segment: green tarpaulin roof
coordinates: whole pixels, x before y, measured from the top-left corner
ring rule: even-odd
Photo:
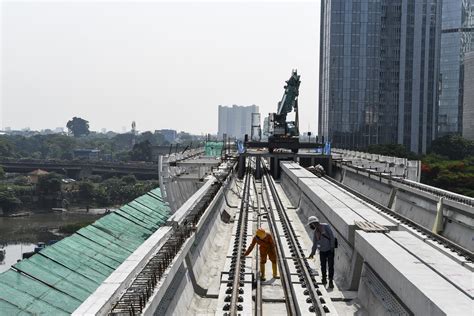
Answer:
[[[221,156],[223,146],[223,142],[212,142],[208,141],[205,145],[205,155],[208,156],[216,157]]]
[[[25,315],[38,314],[57,315],[70,314],[97,289],[102,282],[131,254],[152,234],[165,223],[170,214],[170,209],[163,200],[159,187],[123,206],[115,212],[101,218],[90,225],[79,230],[74,234],[44,249],[30,258],[22,260],[7,271],[0,275],[0,315]]]

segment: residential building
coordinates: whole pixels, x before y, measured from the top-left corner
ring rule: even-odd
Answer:
[[[257,105],[246,106],[242,106],[234,105],[230,107],[219,105],[218,110],[218,134],[217,132],[218,139],[222,139],[224,133],[229,137],[240,139],[244,139],[246,133],[250,139],[252,124],[251,126],[252,117],[252,113],[259,113],[259,109]]]
[[[474,140],[474,52],[468,52],[464,57],[464,88],[463,109],[462,136],[470,140]]]
[[[322,0],[321,13],[319,124],[319,134],[332,142],[334,147],[364,148],[372,144],[402,143],[412,152],[425,152],[435,136],[438,98],[439,58],[441,26],[441,0]]]
[[[438,118],[438,136],[455,133],[459,133],[463,130],[462,124],[464,85],[464,57],[466,53],[474,49],[474,0],[443,0],[441,42],[440,65],[440,71],[441,75],[440,82],[439,107]]]

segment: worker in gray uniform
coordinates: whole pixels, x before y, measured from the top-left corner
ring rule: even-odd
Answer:
[[[309,259],[312,259],[317,249],[319,248],[320,260],[322,276],[322,282],[325,286],[327,283],[327,267],[329,271],[329,288],[333,288],[334,264],[335,239],[334,234],[329,224],[325,223],[320,223],[318,218],[315,216],[309,216],[307,225],[314,231],[313,238],[313,244],[311,252]]]

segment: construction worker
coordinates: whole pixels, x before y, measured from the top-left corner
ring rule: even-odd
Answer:
[[[265,281],[265,264],[267,260],[267,255],[271,262],[272,262],[273,278],[279,278],[277,270],[276,251],[275,244],[271,235],[271,234],[267,233],[263,228],[258,228],[252,242],[246,251],[244,256],[248,256],[253,249],[256,243],[259,245],[260,253],[260,263],[261,281]]]
[[[334,261],[335,239],[334,234],[329,224],[325,223],[320,223],[318,218],[315,216],[309,216],[307,225],[314,231],[313,240],[313,244],[309,259],[312,259],[319,245],[320,262],[321,266],[322,278],[322,282],[325,286],[327,283],[327,265],[329,272],[329,288],[334,288],[333,280],[334,272]]]

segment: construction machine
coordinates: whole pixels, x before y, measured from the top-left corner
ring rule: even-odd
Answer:
[[[273,152],[274,149],[279,148],[290,149],[292,152],[297,153],[299,148],[299,134],[298,111],[298,99],[300,82],[300,75],[297,74],[297,70],[293,70],[290,79],[286,81],[285,90],[281,100],[278,104],[277,112],[269,114],[267,122],[268,126],[267,128],[269,136],[268,137],[268,148],[269,152]],[[295,114],[295,121],[287,121],[287,115],[294,110]]]

